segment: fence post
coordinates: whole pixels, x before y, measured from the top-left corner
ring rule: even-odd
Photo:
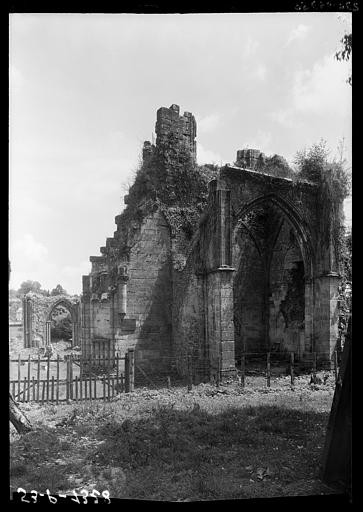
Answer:
[[[241,356],[241,385],[243,389],[245,386],[245,353],[246,352],[242,351]]]
[[[317,361],[316,352],[313,352],[313,373],[314,377],[315,377],[317,369]]]
[[[47,380],[47,385],[46,398],[47,404],[49,401],[49,397],[50,379],[50,356],[48,353],[47,362],[47,372],[46,376]]]
[[[70,368],[69,359],[67,359],[66,370],[66,399],[68,402],[69,398],[69,394],[70,388],[69,384],[70,372]]]
[[[221,378],[221,367],[220,354],[218,355],[217,368],[217,373],[216,386],[218,387],[220,386]]]
[[[119,387],[119,355],[117,351],[116,356],[116,383],[117,393],[119,393],[120,392]]]
[[[24,377],[23,395],[22,400],[23,404],[25,401],[26,395],[26,391],[27,377]]]
[[[83,373],[82,377],[80,373],[79,380],[79,396],[81,403],[83,399],[83,387],[82,389],[83,383],[84,373]]]
[[[76,376],[75,379],[75,400],[77,404],[78,402],[78,376]]]
[[[290,357],[290,367],[291,385],[293,388],[294,384],[294,352],[291,352]]]
[[[127,394],[130,390],[130,369],[129,358],[129,354],[128,350],[125,354],[125,391]]]
[[[133,349],[129,349],[129,367],[130,371],[129,373],[130,379],[130,383],[129,388],[130,392],[133,392],[134,390],[134,384],[135,368],[135,364],[134,349],[132,348]]]
[[[39,404],[40,398],[40,356],[38,353],[37,370],[37,401]]]
[[[28,374],[28,402],[30,402],[30,396],[31,378],[31,358],[29,354],[28,359],[28,366],[27,370]]]
[[[46,380],[44,379],[43,379],[42,393],[41,402],[43,406],[45,399]]]
[[[188,391],[191,391],[192,389],[192,362],[191,357],[192,356],[188,355],[187,360],[188,382],[188,388],[187,386]]]
[[[271,369],[270,371],[270,352],[268,352],[267,355],[267,374],[266,372],[267,380],[267,387],[270,387]]]
[[[60,367],[59,365],[60,361],[60,357],[58,353],[57,355],[57,360],[56,377],[57,382],[56,391],[56,402],[57,406],[59,402],[59,381]]]
[[[30,402],[30,396],[31,378],[31,358],[29,354],[28,359],[28,366],[27,370],[28,374],[28,402]]]
[[[334,367],[335,379],[335,383],[339,382],[338,381],[338,353],[336,349],[334,352]]]
[[[73,397],[73,356],[74,355],[70,354],[70,397],[69,397],[72,401]]]
[[[54,375],[52,375],[51,382],[51,401],[53,404],[54,400],[54,385],[55,381],[54,380]]]
[[[18,400],[20,400],[21,380],[21,357],[19,352],[18,359],[18,393]]]

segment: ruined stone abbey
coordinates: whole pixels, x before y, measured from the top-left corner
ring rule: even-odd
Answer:
[[[79,311],[75,316],[77,341],[84,355],[95,356],[105,349],[123,354],[129,347],[135,349],[135,361],[151,372],[175,370],[182,376],[187,374],[187,357],[192,356],[194,378],[210,379],[220,370],[222,376],[233,374],[242,351],[253,353],[275,352],[282,355],[292,350],[297,360],[304,361],[315,351],[319,360],[330,361],[338,334],[337,292],[339,281],[338,260],[332,239],[329,217],[320,215],[318,185],[306,180],[296,180],[286,175],[272,175],[263,169],[264,156],[259,150],[238,149],[235,164],[221,167],[196,165],[196,120],[190,112],[180,115],[178,105],[157,110],[156,143],[144,142],[142,166],[125,200],[125,210],[115,218],[116,230],[100,249],[100,255],[91,256],[92,269],[89,275],[83,277],[83,289]]]
[[[136,360],[156,372],[172,365],[182,375],[186,373],[186,357],[193,355],[193,374],[208,379],[220,368],[222,375],[234,373],[236,361],[242,352],[294,351],[297,358],[303,360],[314,350],[320,359],[329,360],[335,347],[337,336],[337,290],[339,279],[337,261],[331,237],[325,235],[332,231],[318,213],[317,184],[267,174],[256,170],[258,161],[264,156],[258,150],[238,150],[236,162],[218,169],[208,183],[207,200],[194,229],[188,231],[173,224],[173,211],[183,215],[182,208],[176,209],[171,198],[167,205],[148,193],[148,185],[155,175],[154,168],[148,177],[148,161],[156,151],[164,151],[166,139],[171,140],[174,158],[178,159],[178,152],[189,153],[192,163],[196,158],[196,120],[190,112],[180,115],[178,105],[157,110],[156,143],[145,142],[143,152],[145,186],[128,214],[115,217],[117,229],[100,249],[101,254],[90,258],[92,269],[90,275],[84,277],[81,310],[81,346],[84,354],[95,354],[105,345],[121,352],[134,346]],[[130,194],[124,200],[130,206]]]

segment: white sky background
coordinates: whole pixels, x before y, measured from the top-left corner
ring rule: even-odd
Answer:
[[[345,138],[347,164],[351,165],[351,87],[346,82],[351,64],[336,61],[334,57],[344,33],[351,30],[351,13],[295,13],[170,15],[32,14],[10,14],[10,257],[12,270],[10,287],[17,289],[23,280],[38,280],[45,289],[53,289],[59,282],[69,293],[81,293],[82,276],[90,271],[89,255],[100,255],[99,249],[116,229],[113,218],[124,209],[123,196],[137,166],[143,141],[152,139],[158,108],[176,103],[182,112],[189,111],[195,115],[197,123],[197,150],[199,163],[233,163],[238,149],[249,147],[259,149],[268,155],[281,154],[291,163],[297,151],[324,138],[335,157],[340,139]],[[349,200],[346,209],[347,223],[351,218]]]

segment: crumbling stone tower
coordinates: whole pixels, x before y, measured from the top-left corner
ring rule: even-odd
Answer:
[[[178,105],[173,104],[168,108],[162,107],[157,110],[157,119],[155,128],[156,136],[156,146],[161,145],[172,135],[174,136],[177,144],[182,145],[188,148],[195,162],[196,159],[196,122],[194,116],[189,112],[185,112],[181,117],[179,113],[180,109]]]

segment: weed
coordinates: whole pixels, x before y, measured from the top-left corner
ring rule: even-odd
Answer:
[[[10,473],[12,478],[15,477],[23,476],[27,471],[27,465],[22,462],[18,462],[16,461],[12,463],[10,469]]]
[[[205,499],[229,499],[262,496],[282,495],[290,492],[285,485],[277,489],[277,481],[292,484],[298,480],[311,480],[316,474],[325,434],[328,412],[303,411],[285,406],[250,406],[224,407],[222,412],[208,412],[201,405],[201,400],[181,410],[160,403],[155,407],[149,406],[148,415],[117,418],[116,407],[88,406],[77,407],[65,418],[64,425],[52,430],[44,426],[23,436],[11,445],[11,470],[12,485],[42,489],[50,488],[54,491],[72,488],[71,475],[85,475],[85,466],[90,465],[95,481],[100,474],[110,483],[111,494],[115,497],[164,500]],[[253,477],[257,470],[269,467],[273,475],[261,483]],[[123,479],[111,476],[122,469]],[[80,435],[85,437],[80,444]]]

